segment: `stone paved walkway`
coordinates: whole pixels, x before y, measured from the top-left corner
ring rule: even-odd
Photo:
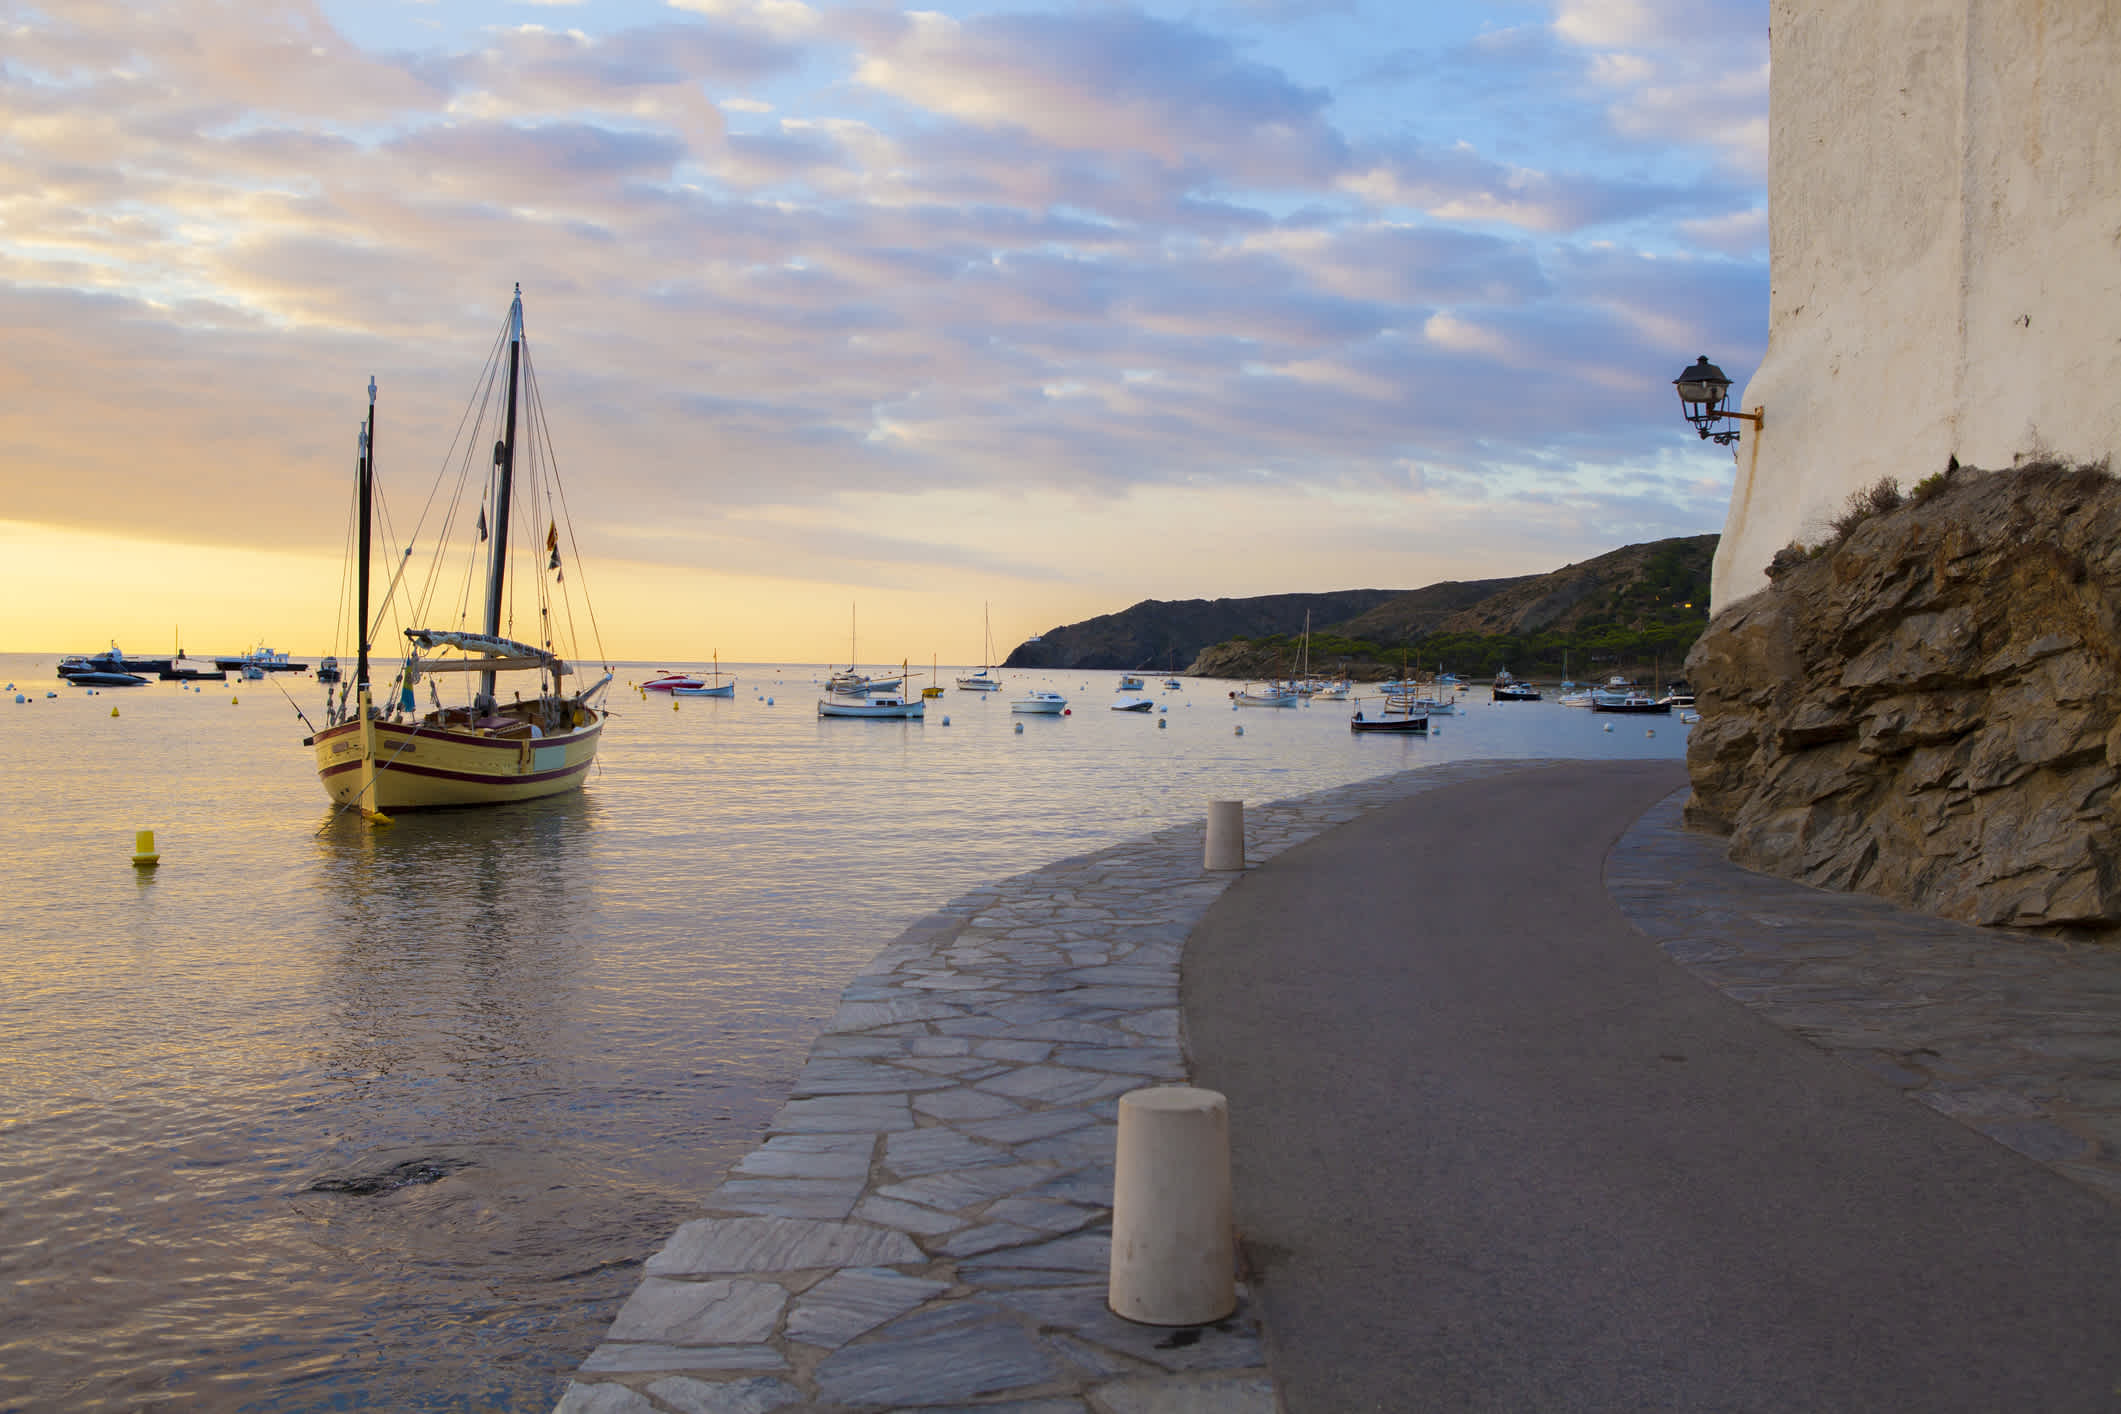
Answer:
[[[851,986],[762,1144],[704,1197],[703,1210],[646,1263],[646,1277],[560,1399],[559,1414],[762,1414],[766,1411],[954,1410],[974,1402],[987,1414],[1273,1414],[1278,1406],[1250,1301],[1218,1325],[1170,1331],[1123,1322],[1105,1309],[1116,1098],[1127,1090],[1186,1077],[1177,988],[1183,943],[1208,905],[1241,874],[1204,874],[1200,823],[1064,861],[966,895],[907,929]],[[1527,766],[1523,761],[1447,763],[1246,811],[1248,858],[1254,864],[1395,799]]]
[[[1725,859],[1722,841],[1680,828],[1681,791],[1645,815],[1616,845],[1607,864],[1607,890],[1631,921],[1678,963],[1778,1025],[1862,1067],[1920,1101],[2121,1204],[2121,946],[2057,941],[1921,916],[1874,897],[1830,892],[1748,871]]]
[[[907,929],[852,985],[767,1135],[647,1264],[644,1280],[562,1396],[557,1414],[865,1414],[885,1410],[1020,1414],[1273,1414],[1279,1406],[1251,1301],[1217,1326],[1168,1331],[1124,1323],[1105,1309],[1115,1111],[1122,1092],[1187,1077],[1178,1006],[1179,958],[1195,922],[1240,875],[1201,872],[1202,826],[1196,823],[1067,860],[965,895]],[[2121,1202],[2121,949],[2055,943],[1913,916],[1877,899],[1824,892],[1746,872],[1724,860],[1719,842],[1679,830],[1677,795],[1640,820],[1610,856],[1606,885],[1630,919],[1675,960],[1762,1014],[2036,1160]],[[1248,860],[1255,864],[1382,805],[1449,784],[1540,767],[1539,762],[1447,763],[1247,811]]]

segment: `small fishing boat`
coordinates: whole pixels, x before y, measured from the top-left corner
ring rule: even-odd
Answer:
[[[594,760],[607,715],[595,702],[613,679],[609,667],[588,687],[569,693],[563,682],[577,671],[553,648],[556,625],[577,621],[563,581],[556,458],[542,436],[545,420],[530,361],[519,286],[465,419],[470,431],[457,465],[454,496],[438,486],[431,500],[447,523],[471,527],[463,502],[479,499],[476,538],[451,557],[439,537],[424,541],[416,525],[407,543],[432,543],[439,561],[431,575],[392,578],[371,618],[370,588],[376,387],[372,378],[357,468],[354,642],[358,649],[353,679],[327,695],[326,726],[303,740],[314,752],[319,780],[332,799],[382,824],[391,810],[514,803],[580,788]],[[477,572],[483,544],[485,591],[482,628],[403,628],[408,652],[380,702],[370,689],[372,635],[394,606],[417,619],[429,606],[411,597],[422,578],[433,595],[451,563],[468,586]],[[508,542],[514,519],[549,519],[542,559],[518,555],[517,575],[535,582],[511,595]],[[504,616],[516,602],[532,606],[539,643],[503,636]],[[501,673],[535,673],[533,692],[503,701],[496,687]],[[464,673],[466,702],[444,706],[436,679]],[[489,468],[477,452],[488,429],[499,432]],[[425,679],[434,707],[421,714],[415,690]],[[527,421],[519,454],[519,399],[534,411]],[[529,470],[518,505],[516,475],[519,462]],[[493,497],[491,527],[483,497]]]
[[[1151,712],[1154,707],[1154,700],[1150,697],[1129,695],[1116,698],[1110,705],[1110,710],[1128,712]]]
[[[657,675],[643,681],[640,685],[643,690],[652,691],[674,692],[680,688],[697,688],[705,686],[705,680],[687,673],[662,672]]]
[[[1184,686],[1181,680],[1175,677],[1170,677],[1163,680],[1162,686],[1167,690],[1182,691]]]
[[[695,697],[709,697],[733,699],[737,678],[732,674],[725,683],[718,669],[718,652],[714,659],[712,686],[696,677],[691,683],[677,685],[668,689],[674,696]]]
[[[340,681],[341,673],[340,666],[335,656],[326,656],[320,661],[316,671],[316,678],[319,683],[334,684]]]
[[[908,698],[895,691],[881,691],[863,694],[836,694],[818,700],[819,717],[846,717],[880,719],[901,719],[924,718],[926,702],[922,697]]]
[[[1391,733],[1426,734],[1428,727],[1428,720],[1426,714],[1389,714],[1374,718],[1367,717],[1359,708],[1350,719],[1351,732],[1362,733],[1378,732]]]
[[[1022,698],[1012,701],[1010,710],[1014,713],[1037,715],[1060,715],[1066,710],[1068,699],[1060,693],[1034,689]]]
[[[1271,684],[1255,690],[1249,683],[1245,689],[1230,693],[1231,698],[1237,705],[1249,707],[1294,708],[1299,704],[1300,698],[1296,692]]]
[[[1145,688],[1145,679],[1137,673],[1122,673],[1117,686],[1118,691],[1137,691]]]

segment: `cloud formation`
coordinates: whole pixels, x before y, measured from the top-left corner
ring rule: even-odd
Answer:
[[[290,543],[336,546],[350,423],[369,372],[389,390],[393,447],[440,449],[514,282],[521,281],[560,442],[593,463],[612,540],[675,565],[710,542],[744,562],[827,579],[858,559],[1048,582],[1072,552],[997,556],[998,518],[1040,496],[1114,508],[1151,493],[1227,510],[1268,487],[1322,519],[1347,495],[1397,497],[1399,536],[1358,567],[1331,553],[1256,590],[1325,586],[1319,574],[1417,584],[1466,526],[1498,538],[1516,514],[1573,559],[1628,527],[1714,528],[1725,462],[1679,441],[1669,377],[1703,350],[1737,374],[1762,350],[1766,287],[1758,161],[1766,90],[1742,38],[1765,11],[1716,0],[1738,60],[1706,68],[1678,7],[1645,0],[1570,0],[1507,30],[1443,31],[1402,7],[1356,1],[1307,16],[1268,0],[1170,14],[1120,3],[896,12],[771,0],[682,0],[645,25],[593,3],[522,10],[537,22],[483,29],[439,0],[433,40],[378,35],[315,0],[33,8],[0,0],[0,378],[29,394],[0,411],[0,471],[15,519],[211,542],[241,503]],[[918,534],[880,529],[875,499],[949,513]],[[1333,24],[1376,36],[1353,60],[1313,36]],[[1530,119],[1509,127],[1512,82]]]

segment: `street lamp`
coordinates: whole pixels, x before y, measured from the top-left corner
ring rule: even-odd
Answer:
[[[1757,408],[1750,412],[1729,411],[1725,405],[1731,383],[1719,368],[1702,355],[1674,381],[1686,418],[1696,429],[1700,437],[1727,446],[1738,440],[1741,434],[1736,428],[1720,429],[1715,426],[1719,419],[1750,421],[1758,430],[1763,424],[1762,409]]]

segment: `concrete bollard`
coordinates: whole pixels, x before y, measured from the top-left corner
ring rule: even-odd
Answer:
[[[1242,800],[1209,801],[1203,869],[1211,871],[1242,870],[1246,868],[1243,804]]]
[[[1227,1101],[1219,1092],[1184,1086],[1160,1086],[1128,1092],[1119,1101],[1108,1305],[1115,1314],[1132,1321],[1159,1326],[1201,1325],[1222,1319],[1235,1309],[1235,1239],[1229,1159]]]

